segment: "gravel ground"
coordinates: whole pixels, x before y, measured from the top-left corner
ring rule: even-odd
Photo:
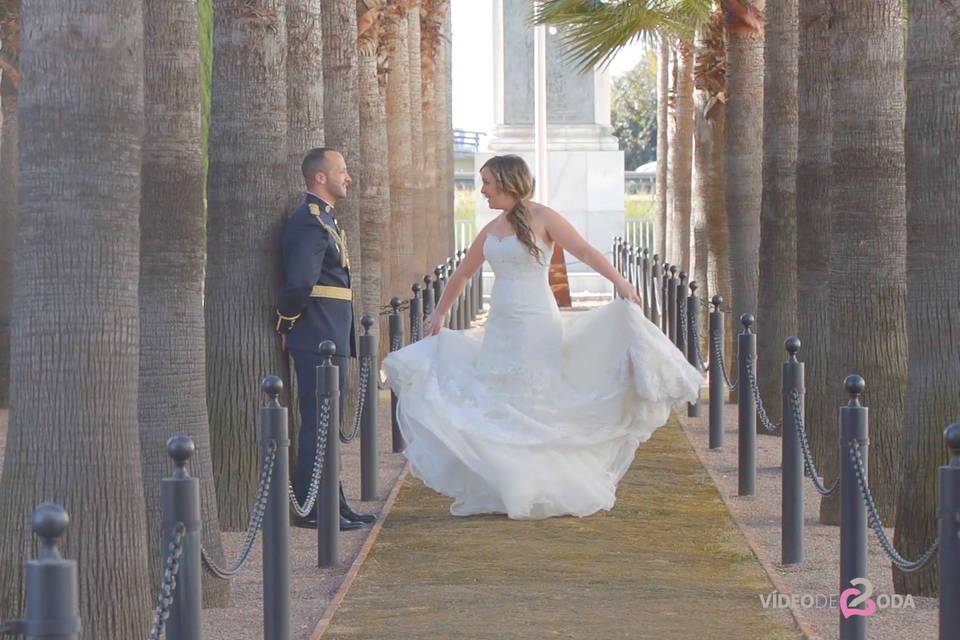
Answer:
[[[712,477],[729,509],[780,592],[799,595],[837,595],[839,576],[839,527],[818,524],[819,496],[810,483],[804,489],[805,534],[804,539],[804,561],[798,565],[781,565],[780,560],[780,437],[759,436],[757,448],[757,496],[737,497],[737,407],[729,404],[725,410],[724,447],[718,451],[709,450],[707,422],[708,407],[704,404],[701,418],[681,418],[681,423],[700,459]],[[938,633],[938,599],[915,597],[915,609],[882,609],[868,619],[868,633],[871,640],[935,639]],[[801,608],[794,611],[811,639],[832,640],[839,637],[839,609],[826,608]],[[868,535],[868,577],[874,585],[874,599],[880,594],[894,594],[891,566],[872,531]],[[760,596],[770,594],[757,594],[757,607],[761,607]],[[886,529],[892,540],[894,530]]]

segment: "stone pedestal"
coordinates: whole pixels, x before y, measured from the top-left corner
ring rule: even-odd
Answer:
[[[547,204],[567,218],[587,240],[604,254],[609,254],[614,236],[623,235],[625,202],[623,152],[618,150],[618,141],[610,133],[610,85],[608,72],[597,70],[584,74],[564,60],[559,36],[548,33],[546,50],[547,82],[548,193]],[[524,158],[533,170],[534,164],[534,88],[533,31],[529,24],[532,0],[494,0],[495,116],[496,125],[488,144],[489,152],[476,154],[476,171],[493,155],[516,154]],[[567,264],[572,294],[576,297],[594,293],[612,293],[612,285],[568,253]],[[480,228],[500,213],[489,209],[479,191],[481,183],[477,173],[477,221]]]

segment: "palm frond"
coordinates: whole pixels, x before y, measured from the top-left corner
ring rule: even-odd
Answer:
[[[566,58],[584,70],[607,64],[620,49],[634,42],[641,41],[653,46],[662,37],[677,37],[691,42],[695,30],[709,19],[712,0],[543,0],[535,5],[532,22],[537,25],[553,25],[561,28],[561,40],[566,51]]]

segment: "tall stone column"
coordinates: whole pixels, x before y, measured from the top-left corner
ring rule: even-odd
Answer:
[[[559,35],[548,32],[546,49],[547,93],[548,204],[564,216],[599,250],[608,253],[614,236],[623,235],[625,202],[623,153],[610,132],[610,74],[599,69],[584,73],[565,61]],[[476,154],[476,170],[491,156],[510,153],[522,156],[532,168],[534,164],[534,38],[530,22],[532,0],[493,0],[495,128],[488,143],[489,152]],[[571,292],[575,295],[613,291],[610,283],[567,253]],[[479,196],[479,174],[477,180],[477,222],[482,225],[499,213],[488,209],[485,200]]]

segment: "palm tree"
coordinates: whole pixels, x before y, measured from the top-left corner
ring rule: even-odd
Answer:
[[[949,4],[930,0],[911,0],[907,57],[906,163],[907,243],[910,260],[906,265],[909,356],[904,427],[904,475],[899,494],[895,527],[895,546],[911,559],[918,556],[937,538],[937,466],[944,462],[942,430],[960,415],[960,400],[956,392],[960,376],[960,346],[955,339],[944,339],[960,333],[960,301],[951,293],[960,275],[960,261],[957,244],[960,237],[960,129],[956,117],[956,106],[960,101],[960,45],[957,38],[958,14]],[[929,568],[911,575],[894,570],[896,592],[932,596],[938,593],[938,570],[936,559]]]
[[[413,262],[414,274],[423,276],[419,272],[428,268],[427,250],[428,216],[424,200],[426,194],[421,176],[424,172],[424,159],[420,142],[423,138],[423,103],[421,40],[421,0],[408,0],[407,26],[408,30],[407,42],[409,59],[408,66],[410,119],[409,124],[411,140],[411,176],[417,176],[411,181],[411,216],[413,239]],[[415,140],[417,148],[414,152]]]
[[[656,241],[655,250],[665,256],[668,202],[667,186],[669,142],[668,129],[669,108],[668,102],[670,79],[670,47],[667,38],[661,38],[658,46],[657,71],[657,163],[656,186]]]
[[[191,473],[201,480],[204,546],[221,564],[223,555],[210,448],[205,380],[203,289],[204,256],[206,235],[203,204],[204,178],[200,141],[200,59],[196,3],[190,0],[144,4],[145,131],[142,163],[140,297],[139,423],[149,550],[161,548],[160,479],[169,476],[172,467],[164,442],[175,432],[189,433],[198,448],[191,462]],[[226,606],[229,596],[229,582],[208,578],[203,586],[207,606]],[[151,553],[151,584],[159,584],[163,574],[159,554]],[[176,66],[166,62],[173,59],[180,61]]]
[[[34,539],[28,528],[32,509],[43,500],[55,499],[67,509],[72,522],[63,546],[64,556],[78,559],[79,593],[90,595],[109,591],[109,598],[83,597],[79,605],[86,638],[145,638],[151,603],[137,416],[139,328],[138,294],[141,142],[143,135],[143,3],[131,0],[41,2],[26,0],[22,3],[23,29],[21,72],[25,81],[18,94],[20,160],[18,229],[15,261],[11,351],[11,413],[0,486],[0,513],[4,514],[0,539],[0,617],[7,620],[20,616],[24,558],[33,557]]]
[[[768,5],[766,11],[766,35],[764,43],[763,174],[761,218],[761,240],[759,252],[758,319],[758,371],[767,373],[759,377],[758,384],[769,415],[775,420],[779,419],[781,386],[778,373],[784,358],[783,339],[796,333],[797,314],[796,179],[798,132],[797,78],[798,68],[798,0],[779,0]]]
[[[454,207],[455,195],[454,172],[453,113],[452,50],[452,20],[451,11],[445,11],[441,41],[439,72],[437,79],[437,89],[443,100],[439,113],[442,124],[437,136],[438,154],[442,168],[438,190],[441,199],[438,209],[441,220],[447,248],[445,255],[452,255],[455,249],[454,230]]]
[[[727,22],[726,96],[725,153],[725,195],[729,234],[732,305],[733,317],[737,318],[743,313],[756,313],[757,299],[762,173],[763,51],[764,35],[761,14],[763,2],[757,2],[746,8],[739,0],[724,0]]]
[[[907,339],[905,309],[905,218],[903,40],[902,0],[837,0],[833,3],[831,72],[832,134],[832,212],[843,212],[842,224],[834,215],[831,231],[830,276],[830,341],[828,382],[834,407],[848,399],[840,383],[849,372],[857,372],[867,380],[866,404],[871,407],[869,482],[882,519],[891,522],[903,467],[901,444],[904,387],[906,383]],[[832,524],[838,522],[839,500],[838,496],[821,501],[821,519]],[[825,476],[835,477],[834,460],[826,457]]]
[[[300,202],[304,186],[301,170],[301,162],[306,150],[324,145],[324,95],[321,16],[321,0],[286,0],[286,11],[288,30],[288,51],[286,64],[287,110],[287,142],[289,191],[292,205],[296,206]]]
[[[422,266],[427,267],[440,261],[446,257],[446,247],[441,245],[445,235],[443,211],[437,207],[445,196],[440,194],[440,170],[438,165],[439,137],[443,128],[440,121],[440,106],[446,100],[438,95],[440,72],[438,65],[444,41],[443,30],[446,17],[449,11],[449,0],[422,0],[420,14],[421,83],[423,138],[427,143],[423,145],[423,182],[426,193],[423,204],[427,222],[428,253]]]
[[[390,219],[390,193],[386,123],[385,70],[380,63],[382,51],[381,30],[383,3],[370,8],[366,0],[356,0],[358,33],[358,103],[361,158],[355,173],[361,186],[358,196],[361,225],[361,242],[364,254],[364,267],[362,275],[363,309],[376,310],[383,302],[385,285],[389,282],[387,268],[390,262],[385,259]],[[374,323],[372,331],[379,332],[379,323]]]
[[[825,286],[829,279],[830,235],[824,231],[829,229],[831,216],[830,187],[832,181],[830,99],[830,0],[803,0],[799,10],[798,102],[797,214],[797,285],[799,335],[803,342],[803,356],[806,378],[805,419],[813,455],[818,466],[827,457],[835,458],[837,454],[835,427],[827,428],[837,420],[836,394],[827,392],[828,386],[837,382],[828,379],[829,325],[829,288]]]
[[[383,35],[386,54],[387,74],[386,94],[387,98],[387,136],[389,147],[390,202],[392,238],[391,247],[391,290],[396,296],[407,292],[423,267],[414,264],[415,256],[413,249],[414,234],[413,223],[413,206],[411,188],[412,154],[412,141],[410,127],[410,88],[409,75],[410,67],[408,18],[406,4],[392,4],[384,15]]]
[[[18,151],[17,97],[19,81],[20,17],[20,0],[0,0],[0,71],[2,75],[0,79],[0,127],[0,408],[9,407],[10,323],[10,306],[12,294],[12,256],[16,226]]]
[[[671,258],[681,265],[683,271],[692,273],[690,256],[691,242],[691,211],[694,115],[693,88],[694,51],[691,42],[680,40],[676,47],[675,117],[675,137],[670,138],[668,155],[669,161],[669,180],[672,184],[673,200],[671,227],[671,233],[674,237],[672,245],[676,248]]]
[[[287,44],[284,0],[216,0],[215,12],[208,210],[207,266],[205,304],[207,359],[208,405],[215,476],[222,526],[231,531],[245,527],[258,485],[260,380],[266,375],[287,370],[274,334],[276,289],[279,281],[279,233],[288,199],[287,157],[286,62]]]

